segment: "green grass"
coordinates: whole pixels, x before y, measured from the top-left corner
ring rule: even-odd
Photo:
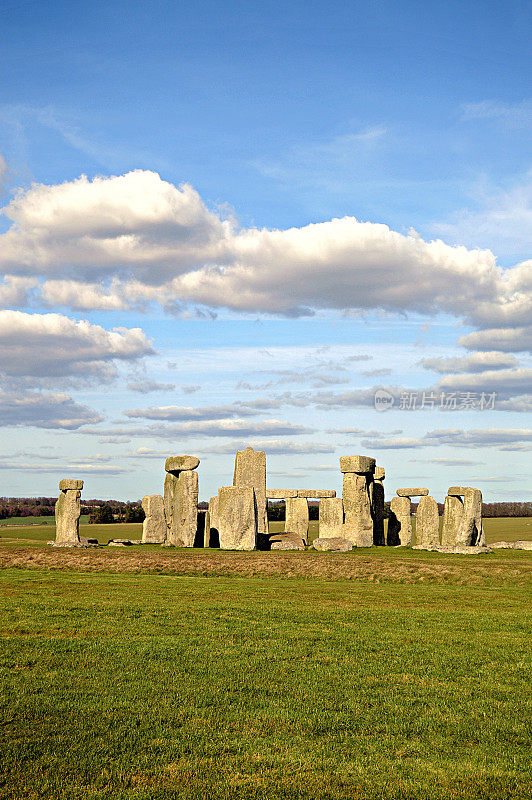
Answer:
[[[4,599],[0,613],[2,738],[0,797],[81,799],[244,798],[405,800],[409,798],[497,800],[532,797],[530,768],[531,668],[530,586],[505,584],[499,569],[483,586],[380,584],[335,580],[292,580],[66,572],[8,569],[0,573],[0,590]]]

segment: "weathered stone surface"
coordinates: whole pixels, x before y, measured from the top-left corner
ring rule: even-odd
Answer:
[[[460,546],[448,547],[433,545],[414,545],[412,549],[419,550],[439,552],[440,553],[454,554],[473,555],[491,553],[491,547],[481,546]]]
[[[452,496],[462,497],[464,496],[466,492],[468,487],[453,486],[448,489],[447,495]]]
[[[419,502],[416,514],[416,545],[440,547],[439,528],[439,515],[437,503],[433,497],[429,495],[427,496],[422,496]]]
[[[285,550],[298,551],[305,550],[305,546],[304,543],[298,545],[298,542],[291,540],[284,540],[280,541],[276,541],[271,543],[271,550]]]
[[[81,512],[81,505],[80,501],[81,495],[79,488],[71,488],[74,486],[83,486],[83,481],[79,481],[68,479],[62,479],[59,484],[67,487],[65,489],[61,489],[55,507],[56,533],[55,543],[57,546],[66,545],[80,545],[79,530],[79,519]]]
[[[177,475],[173,473],[167,473],[164,486],[164,509],[167,529],[165,544],[177,546],[177,539],[180,539],[185,547],[194,547],[197,530],[198,478],[197,472],[190,470],[180,471]]]
[[[309,518],[308,504],[306,498],[286,498],[285,523],[285,530],[293,532],[300,536],[305,542],[308,540]]]
[[[344,520],[343,503],[342,498],[336,497],[325,498],[320,501],[319,508],[319,538],[325,538],[340,537],[342,533],[342,528]]]
[[[281,500],[287,498],[294,498],[298,496],[298,489],[288,489],[284,490],[280,489],[266,489],[266,498],[274,500]]]
[[[207,509],[204,514],[204,522],[203,533],[204,537],[203,544],[205,548],[210,547],[210,530],[211,526],[210,519],[210,511]]]
[[[381,480],[375,480],[370,486],[370,495],[373,520],[373,544],[377,546],[385,546],[384,520],[384,506],[385,496],[383,484]]]
[[[390,504],[390,515],[388,519],[387,542],[387,546],[409,546],[412,540],[411,502],[409,497],[392,497]]]
[[[59,483],[59,491],[75,490],[82,491],[84,484],[83,480],[73,479],[62,479]]]
[[[371,475],[359,474],[351,472],[345,472],[343,481],[344,536],[358,547],[368,547],[373,545],[373,520],[371,512],[371,503],[370,488],[372,481]]]
[[[166,522],[164,512],[163,496],[157,494],[144,496],[142,500],[142,507],[146,515],[143,522],[142,539],[142,544],[162,544],[166,538]]]
[[[176,474],[182,471],[186,471],[195,469],[200,465],[200,460],[196,456],[186,455],[179,455],[175,456],[171,456],[166,459],[165,466],[165,471],[167,472]]]
[[[374,480],[384,481],[385,477],[385,468],[376,465],[374,475]]]
[[[519,540],[514,543],[514,549],[521,550],[532,550],[532,541],[523,540]],[[492,546],[491,544],[490,547]]]
[[[490,543],[489,547],[492,549],[513,549],[515,544],[514,542],[500,541],[494,543]],[[531,546],[532,548],[532,542],[530,542]]]
[[[313,490],[307,489],[301,489],[297,491],[297,496],[301,498],[314,498],[318,499],[323,498],[336,498],[336,490],[330,489]]]
[[[299,549],[305,549],[306,542],[300,535],[295,532],[288,531],[283,533],[273,534],[269,536],[269,541],[270,545],[277,542],[285,541],[289,541],[294,543],[298,545]]]
[[[252,487],[255,492],[255,499],[257,511],[257,529],[259,534],[264,535],[268,533],[267,507],[266,494],[266,456],[265,451],[256,451],[251,447],[246,448],[248,449],[236,452],[233,485],[236,487]]]
[[[429,492],[428,488],[420,487],[414,488],[401,488],[396,490],[396,494],[400,497],[407,497],[428,496]]]
[[[218,496],[216,495],[211,497],[209,501],[209,506],[210,524],[211,528],[218,529]]]
[[[449,547],[453,547],[456,545],[458,533],[464,509],[463,502],[459,496],[455,496],[447,495],[444,502],[444,506],[442,532],[442,546]]]
[[[341,537],[324,538],[320,537],[314,540],[313,545],[314,549],[321,551],[347,552],[353,549],[353,542]]]
[[[358,455],[359,456],[346,456],[340,457],[340,469],[342,473],[358,473],[360,474],[373,473],[376,465],[375,459],[370,457]]]
[[[456,544],[468,546],[479,545],[485,545],[485,538],[482,523],[482,494],[480,490],[468,486],[465,491],[463,505],[463,511],[456,539]]]
[[[217,513],[220,549],[252,550],[256,548],[258,532],[257,523],[257,509],[254,489],[250,486],[221,487],[218,494],[218,506]]]
[[[108,546],[115,547],[124,547],[131,546],[132,543],[128,540],[111,540],[108,542]]]

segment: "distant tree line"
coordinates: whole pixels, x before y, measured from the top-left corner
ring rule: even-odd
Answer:
[[[82,501],[81,514],[89,517],[89,522],[101,524],[123,522],[143,522],[145,515],[139,501],[93,500]],[[54,516],[57,497],[38,497],[32,498],[0,497],[0,518]],[[507,501],[494,503],[483,503],[482,512],[484,517],[532,517],[532,502]],[[285,521],[285,502],[281,500],[268,502],[268,518],[272,521]],[[309,520],[319,520],[319,501],[310,499],[309,504]],[[204,510],[208,509],[208,503],[203,501],[198,504],[199,509]],[[385,518],[389,515],[390,502],[384,504]],[[444,507],[443,503],[438,503],[439,512],[442,516]],[[416,513],[417,503],[412,502],[412,511]]]

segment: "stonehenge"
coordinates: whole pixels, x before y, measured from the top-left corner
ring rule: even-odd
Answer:
[[[256,550],[258,529],[257,506],[254,487],[248,486],[230,486],[220,488],[218,495],[218,507],[217,511],[220,549],[236,550]]]
[[[344,538],[348,539],[358,547],[368,547],[373,545],[372,489],[373,477],[376,464],[375,459],[364,456],[348,456],[340,458],[340,468],[343,475],[343,489],[344,523],[343,530]]]
[[[319,533],[320,537],[330,538],[341,537],[344,519],[343,504],[342,498],[334,497],[321,499],[319,506]]]
[[[440,542],[439,537],[439,519],[438,506],[434,498],[429,495],[423,495],[420,499],[417,510],[416,517],[416,544],[426,546],[424,547],[439,546]]]
[[[302,497],[287,498],[285,502],[285,531],[294,533],[301,537],[306,542],[308,541],[309,521],[309,517],[308,504],[306,498]]]
[[[166,522],[165,518],[163,496],[155,494],[153,495],[147,495],[143,497],[141,505],[145,513],[145,518],[143,522],[142,539],[142,544],[160,544],[164,543],[166,536]]]
[[[79,534],[79,520],[81,513],[81,504],[80,500],[83,487],[83,480],[69,479],[62,479],[59,483],[59,488],[60,492],[55,506],[56,536],[54,546],[81,546]]]
[[[438,505],[426,487],[399,487],[390,502],[386,526],[384,481],[387,473],[372,457],[361,455],[341,456],[340,462],[343,484],[342,497],[337,496],[335,489],[269,489],[266,485],[266,452],[247,448],[236,452],[232,485],[223,486],[211,497],[207,508],[198,509],[199,489],[198,475],[199,457],[191,455],[174,455],[166,458],[163,494],[148,494],[141,499],[145,517],[142,526],[142,538],[128,543],[244,550],[266,549],[277,550],[304,550],[309,544],[309,499],[319,499],[319,533],[313,545],[318,550],[347,551],[354,548],[377,546],[405,546],[451,553],[486,552],[482,518],[482,492],[470,486],[450,486],[445,498],[441,530]],[[59,496],[55,506],[56,530],[55,546],[82,547],[89,541],[79,537],[82,480],[62,479],[59,484]],[[285,532],[270,534],[268,524],[268,500],[285,500]],[[419,496],[413,536],[411,499]],[[116,547],[123,540],[110,540]]]
[[[233,486],[238,487],[250,487],[254,488],[257,513],[257,528],[259,534],[264,535],[268,534],[266,487],[266,456],[265,451],[255,451],[251,446],[242,451],[237,451],[235,459]]]
[[[167,474],[164,483],[164,511],[166,522],[166,535],[164,544],[168,546],[177,546],[194,547],[197,531],[198,479],[196,469],[200,462],[196,456],[174,456],[166,459],[165,468]]]

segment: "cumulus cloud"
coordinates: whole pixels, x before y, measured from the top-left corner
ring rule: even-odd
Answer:
[[[459,338],[458,344],[471,350],[491,350],[495,348],[502,351],[509,352],[532,352],[532,325],[523,327],[490,329],[472,332]]]
[[[465,447],[470,448],[493,447],[505,448],[509,445],[517,444],[519,449],[529,449],[532,445],[532,429],[505,429],[487,428],[478,430],[448,429],[435,430],[427,433],[421,437],[392,437],[388,438],[379,436],[361,441],[364,447],[376,449],[414,449],[446,445],[454,447]]]
[[[0,390],[0,426],[32,426],[43,428],[75,430],[84,425],[97,423],[102,420],[102,416],[95,411],[83,405],[77,403],[68,395],[61,393],[45,393],[26,391],[24,393]]]
[[[487,370],[482,372],[462,375],[447,375],[437,383],[437,390],[465,392],[464,391],[491,393],[504,396],[518,395],[532,393],[532,369],[522,368],[504,369]]]
[[[204,420],[227,419],[232,417],[253,416],[257,414],[256,408],[250,408],[243,404],[236,403],[225,405],[215,406],[193,407],[178,406],[174,405],[132,409],[124,411],[124,415],[130,418],[141,418],[155,420],[177,421],[196,420]]]
[[[401,234],[384,225],[347,217],[285,230],[243,229],[208,210],[197,193],[188,185],[177,187],[148,171],[136,170],[121,176],[76,179],[59,185],[35,184],[20,193],[2,210],[12,225],[0,238],[0,265],[13,276],[44,276],[43,298],[49,303],[77,308],[134,308],[143,303],[157,302],[170,310],[188,303],[238,310],[293,315],[313,314],[316,309],[360,310],[381,309],[393,312],[450,313],[486,326],[522,324],[532,306],[525,290],[529,268],[521,266],[502,272],[490,250],[470,250],[438,240],[427,242],[414,232]]]
[[[0,368],[7,376],[29,376],[40,377],[82,375],[91,375],[104,378],[114,375],[116,371],[115,361],[132,362],[154,352],[152,345],[140,328],[115,328],[109,331],[102,327],[85,321],[78,322],[59,314],[30,314],[19,311],[3,310],[0,314]]]
[[[452,373],[473,373],[482,372],[486,370],[498,370],[518,366],[518,361],[514,356],[496,351],[489,351],[476,353],[465,357],[435,358],[428,358],[422,359],[420,363],[426,368],[441,374]]]

